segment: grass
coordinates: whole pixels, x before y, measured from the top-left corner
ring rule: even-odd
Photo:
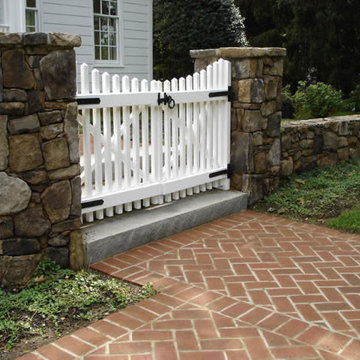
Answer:
[[[349,231],[357,233],[360,233],[360,204],[358,204],[354,209],[345,211],[336,218],[328,220],[325,224],[331,227],[341,230]]]
[[[22,340],[44,334],[51,328],[59,337],[67,326],[74,330],[75,321],[94,321],[130,304],[151,296],[157,293],[151,284],[140,288],[94,272],[84,271],[76,272],[69,270],[64,270],[49,260],[44,260],[37,268],[34,279],[25,288],[18,292],[6,292],[0,289],[0,350],[8,350]]]
[[[292,219],[309,221],[315,223],[324,223],[342,230],[354,231],[359,232],[360,222],[359,223],[360,203],[360,160],[341,163],[336,166],[322,169],[317,169],[298,175],[293,175],[281,183],[280,187],[277,192],[257,203],[254,207],[257,210],[283,215]],[[348,210],[353,210],[345,213],[340,217],[339,215]],[[331,221],[328,219],[336,219]]]

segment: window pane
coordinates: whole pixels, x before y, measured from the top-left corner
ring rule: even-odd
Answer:
[[[98,13],[99,14],[101,13],[100,4],[100,0],[93,0],[93,7],[94,13]]]
[[[107,15],[109,15],[109,1],[103,0],[102,1],[102,14]]]
[[[100,18],[98,17],[94,17],[94,29],[96,30],[100,30],[100,25],[99,27],[100,22]]]
[[[108,29],[108,19],[106,18],[101,18],[101,30],[103,31],[107,31]]]
[[[114,32],[116,31],[116,19],[112,18],[110,18],[109,21],[109,29],[107,30]]]
[[[100,48],[99,46],[95,46],[95,58],[96,60],[100,60],[101,59],[100,56]]]
[[[101,32],[101,46],[108,45],[108,33],[104,32]]]
[[[108,48],[106,47],[102,47],[101,50],[101,59],[103,60],[107,60],[109,59],[108,52]]]
[[[100,45],[100,33],[97,31],[95,31],[95,45]]]
[[[35,12],[30,10],[26,10],[26,26],[31,27],[35,27]]]
[[[117,60],[117,48],[115,47],[111,47],[110,50],[110,60]]]
[[[114,15],[114,16],[118,14],[117,9],[117,1],[111,1],[110,6],[110,15]]]
[[[116,33],[109,33],[109,44],[112,46],[116,46],[117,44],[116,37]]]
[[[36,0],[26,0],[26,7],[29,7],[36,8]]]

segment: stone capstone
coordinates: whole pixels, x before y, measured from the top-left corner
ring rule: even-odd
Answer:
[[[81,37],[78,35],[72,35],[72,34],[56,32],[57,33],[50,33],[49,36],[49,44],[61,47],[80,47],[81,45]]]
[[[7,169],[8,163],[9,147],[8,143],[7,134],[7,129],[8,117],[4,115],[0,115],[0,171]]]
[[[38,45],[46,45],[48,42],[48,35],[45,33],[37,32],[33,32],[35,33],[25,33],[24,36],[24,45],[29,45],[33,46]]]
[[[43,160],[38,134],[25,134],[23,135],[10,136],[9,139],[10,148],[9,163],[12,172],[22,172],[35,169],[36,168],[43,164]]]
[[[33,254],[35,255],[19,256],[0,256],[0,280],[1,284],[5,287],[21,286],[26,284],[32,277],[37,265],[41,259],[41,254]]]
[[[0,239],[6,239],[12,237],[13,237],[14,233],[13,232],[13,222],[11,217],[0,217]]]
[[[40,126],[39,120],[37,115],[35,113],[34,115],[24,116],[26,117],[17,118],[9,120],[9,124],[8,128],[11,135],[33,132],[38,130]]]
[[[75,52],[72,50],[58,50],[50,53],[42,58],[40,62],[40,69],[44,87],[46,94],[46,98],[49,100],[72,99],[76,96],[76,80],[75,57]]]
[[[77,118],[78,114],[78,110],[77,103],[72,103],[67,106],[67,109],[65,114],[64,125],[64,130],[69,146],[69,151],[70,161],[72,164],[79,163],[80,159],[79,148],[79,134]]]
[[[49,187],[42,193],[41,197],[44,208],[52,224],[61,222],[65,220],[69,217],[70,213],[72,197],[71,194],[71,186],[69,181],[66,180],[55,183]]]
[[[69,151],[66,139],[64,138],[59,138],[47,142],[42,144],[45,162],[45,166],[47,170],[54,170],[62,168],[70,167],[69,155]]]
[[[17,256],[28,255],[32,254],[39,253],[41,249],[39,240],[35,239],[26,239],[16,238],[12,239],[2,240],[2,246],[1,244],[3,255],[12,256]]]
[[[4,87],[9,88],[32,89],[35,87],[35,79],[31,69],[25,60],[24,53],[23,49],[16,49],[12,50],[7,50],[3,51],[2,56],[3,78]],[[13,70],[16,69],[16,71]]]
[[[38,206],[36,207],[29,208],[22,212],[18,214],[14,217],[15,232],[16,236],[29,237],[38,237],[42,236],[50,229],[51,225],[48,219],[44,215],[42,207]]]
[[[4,172],[0,172],[0,216],[15,214],[23,210],[28,206],[31,196],[31,190],[27,184],[21,179],[9,176]]]

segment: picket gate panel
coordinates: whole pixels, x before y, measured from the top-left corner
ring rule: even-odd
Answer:
[[[84,221],[90,222],[152,205],[158,205],[215,188],[229,189],[229,180],[226,172],[230,158],[230,104],[226,94],[231,83],[231,67],[228,61],[220,59],[200,72],[186,77],[163,82],[131,79],[127,76],[100,74],[96,68],[90,72],[87,64],[81,65],[81,76],[80,87],[77,98],[79,103],[79,122],[81,126],[81,162],[82,200]],[[169,95],[175,102],[173,104],[157,102]]]

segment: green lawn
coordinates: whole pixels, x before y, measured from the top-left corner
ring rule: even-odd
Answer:
[[[355,161],[341,163],[336,166],[322,169],[317,169],[298,175],[293,175],[286,180],[282,181],[281,185],[277,192],[254,205],[254,209],[261,211],[278,214],[293,219],[306,221],[323,224],[343,230],[356,232],[360,232],[360,160]]]

